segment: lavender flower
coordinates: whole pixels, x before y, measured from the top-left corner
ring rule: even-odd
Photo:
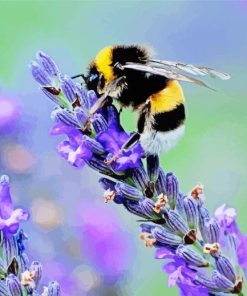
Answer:
[[[147,161],[147,170],[142,162],[143,152],[142,147],[138,144],[125,153],[121,148],[129,137],[120,124],[119,115],[115,106],[109,101],[92,117],[92,124],[88,127],[89,109],[98,99],[93,91],[86,92],[82,86],[75,83],[68,77],[59,73],[56,66],[55,71],[50,70],[55,64],[49,56],[45,55],[45,62],[41,62],[42,66],[38,66],[35,62],[31,62],[31,72],[43,89],[49,92],[48,97],[59,106],[53,117],[57,123],[51,131],[51,135],[58,135],[65,134],[68,138],[57,146],[58,151],[67,162],[80,168],[85,164],[104,175],[99,181],[105,191],[104,198],[105,202],[113,201],[118,204],[122,204],[129,212],[138,216],[147,223],[141,224],[141,238],[148,247],[157,247],[156,258],[168,260],[164,266],[164,270],[168,275],[168,287],[177,285],[181,295],[210,295],[241,294],[243,283],[243,277],[247,267],[247,236],[243,235],[238,228],[236,221],[236,213],[234,209],[226,209],[224,205],[217,210],[213,218],[204,205],[202,185],[197,185],[187,196],[180,191],[178,180],[174,173],[165,173],[160,166],[158,156],[148,156]],[[52,289],[48,287],[45,295],[52,295],[50,291],[56,290],[56,285],[52,285]],[[48,61],[52,64],[49,66],[42,64]],[[113,157],[115,161],[109,163],[108,159]]]
[[[37,261],[32,262],[29,266],[29,261],[25,249],[24,241],[27,240],[27,236],[22,229],[19,230],[19,220],[27,220],[28,216],[28,213],[22,209],[13,210],[13,206],[10,194],[9,178],[5,175],[0,177],[0,198],[1,204],[0,208],[1,224],[5,227],[1,227],[0,231],[2,239],[0,243],[0,278],[1,276],[0,285],[0,296],[25,296],[27,295],[38,296],[42,293],[38,290],[42,272],[42,265]],[[60,289],[58,284],[56,284],[56,289],[53,293],[47,295],[60,296],[61,294]],[[51,283],[48,287],[52,286]]]
[[[12,201],[10,193],[9,183],[9,179],[8,176],[4,175],[0,177],[0,229],[3,233],[4,238],[5,237],[9,237],[16,233],[19,227],[19,222],[22,220],[26,221],[29,217],[29,215],[27,211],[23,209],[19,208],[14,210]]]

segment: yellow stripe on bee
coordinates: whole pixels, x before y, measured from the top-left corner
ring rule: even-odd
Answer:
[[[151,104],[151,112],[153,113],[157,113],[170,111],[175,109],[176,107],[184,102],[184,96],[182,88],[179,83],[175,80],[170,80],[165,88],[157,93],[154,94],[150,96]]]
[[[95,63],[98,71],[103,74],[105,79],[108,81],[112,80],[114,76],[113,70],[112,66],[110,66],[112,63],[112,47],[110,46],[102,49],[97,55],[95,59]]]

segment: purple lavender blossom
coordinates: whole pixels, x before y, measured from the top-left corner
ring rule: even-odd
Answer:
[[[98,143],[102,145],[104,150],[104,155],[102,155],[102,161],[107,161],[109,158],[119,154],[115,162],[108,168],[113,172],[119,172],[139,166],[143,151],[142,147],[138,144],[128,151],[121,151],[121,147],[128,139],[131,136],[123,130],[120,124],[117,109],[110,103],[99,110],[94,116],[90,129],[85,131],[84,128],[89,115],[89,110],[97,100],[96,94],[92,91],[86,92],[81,85],[76,83],[68,76],[60,73],[54,61],[46,54],[41,51],[37,53],[38,64],[36,61],[31,62],[29,66],[34,78],[39,84],[42,90],[52,101],[56,103],[59,107],[54,110],[52,114],[52,118],[57,123],[66,125],[71,128],[67,134],[69,137],[69,141],[63,141],[57,147],[59,154],[69,162],[73,167],[82,168],[85,160],[90,160],[92,156],[83,141],[77,142],[79,135],[88,135]],[[54,135],[57,133],[53,130],[51,133]],[[54,128],[56,130],[58,128],[56,124]]]
[[[28,295],[37,296],[45,296],[47,295],[60,296],[61,294],[59,286],[56,282],[56,288],[53,294],[46,294],[45,290],[42,294],[43,289],[39,290],[39,285],[42,273],[42,265],[37,261],[33,261],[30,265],[28,257],[25,251],[24,241],[27,240],[27,236],[23,230],[23,229],[18,230],[19,228],[19,222],[22,220],[27,220],[29,216],[28,212],[22,209],[13,210],[13,205],[10,194],[9,178],[5,175],[0,177],[0,234],[1,239],[0,244],[0,275],[1,279],[0,284],[0,296],[24,296]],[[51,288],[52,284],[49,284],[47,289],[48,293]]]
[[[42,54],[45,58],[45,62],[51,63],[50,68],[42,62],[43,67],[32,61],[30,68],[34,77],[51,100],[60,107],[52,114],[57,123],[51,132],[52,136],[64,134],[69,138],[58,145],[58,151],[71,165],[81,168],[84,164],[101,173],[100,183],[105,191],[104,198],[105,202],[113,201],[118,204],[122,204],[129,212],[140,217],[145,223],[141,224],[141,238],[147,247],[157,247],[156,258],[166,260],[163,270],[168,274],[168,287],[176,285],[179,289],[180,295],[214,295],[237,294],[242,295],[243,283],[243,278],[247,265],[247,237],[240,232],[236,222],[236,211],[232,208],[226,209],[224,205],[217,210],[213,218],[204,205],[201,186],[196,186],[189,195],[181,193],[177,177],[172,173],[165,173],[160,166],[158,156],[147,156],[147,170],[144,165],[142,158],[144,156],[142,148],[139,143],[127,152],[122,151],[121,147],[129,137],[122,127],[116,107],[109,101],[92,117],[89,109],[97,101],[97,97],[92,91],[86,92],[82,86],[77,84],[65,75],[49,70],[54,68],[55,63],[46,54]],[[92,125],[87,126],[87,120],[91,116]],[[113,158],[114,162],[108,162],[108,158]]]
[[[9,180],[8,176],[4,175],[0,177],[0,229],[3,233],[3,236],[7,238],[15,234],[18,230],[20,221],[22,220],[26,221],[29,217],[29,213],[25,210],[21,208],[14,209],[10,193]]]

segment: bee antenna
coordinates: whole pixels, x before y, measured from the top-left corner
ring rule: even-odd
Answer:
[[[83,74],[80,74],[73,76],[70,78],[75,79],[81,77],[82,77],[85,82],[86,82],[86,76]]]

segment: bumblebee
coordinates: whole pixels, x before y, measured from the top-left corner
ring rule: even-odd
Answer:
[[[99,99],[91,110],[91,116],[103,105],[109,97],[115,99],[120,103],[121,107],[132,107],[138,114],[137,131],[121,149],[129,149],[135,142],[140,141],[146,155],[157,155],[170,149],[175,146],[183,134],[185,126],[185,108],[184,104],[185,100],[183,91],[178,81],[184,81],[193,83],[210,88],[202,81],[194,78],[187,74],[204,76],[206,74],[223,79],[229,79],[230,75],[216,71],[211,68],[203,66],[196,66],[184,63],[153,59],[148,48],[143,46],[135,45],[128,46],[122,45],[104,47],[96,56],[89,66],[87,74],[83,76],[86,86],[90,90],[94,90],[99,97]]]

